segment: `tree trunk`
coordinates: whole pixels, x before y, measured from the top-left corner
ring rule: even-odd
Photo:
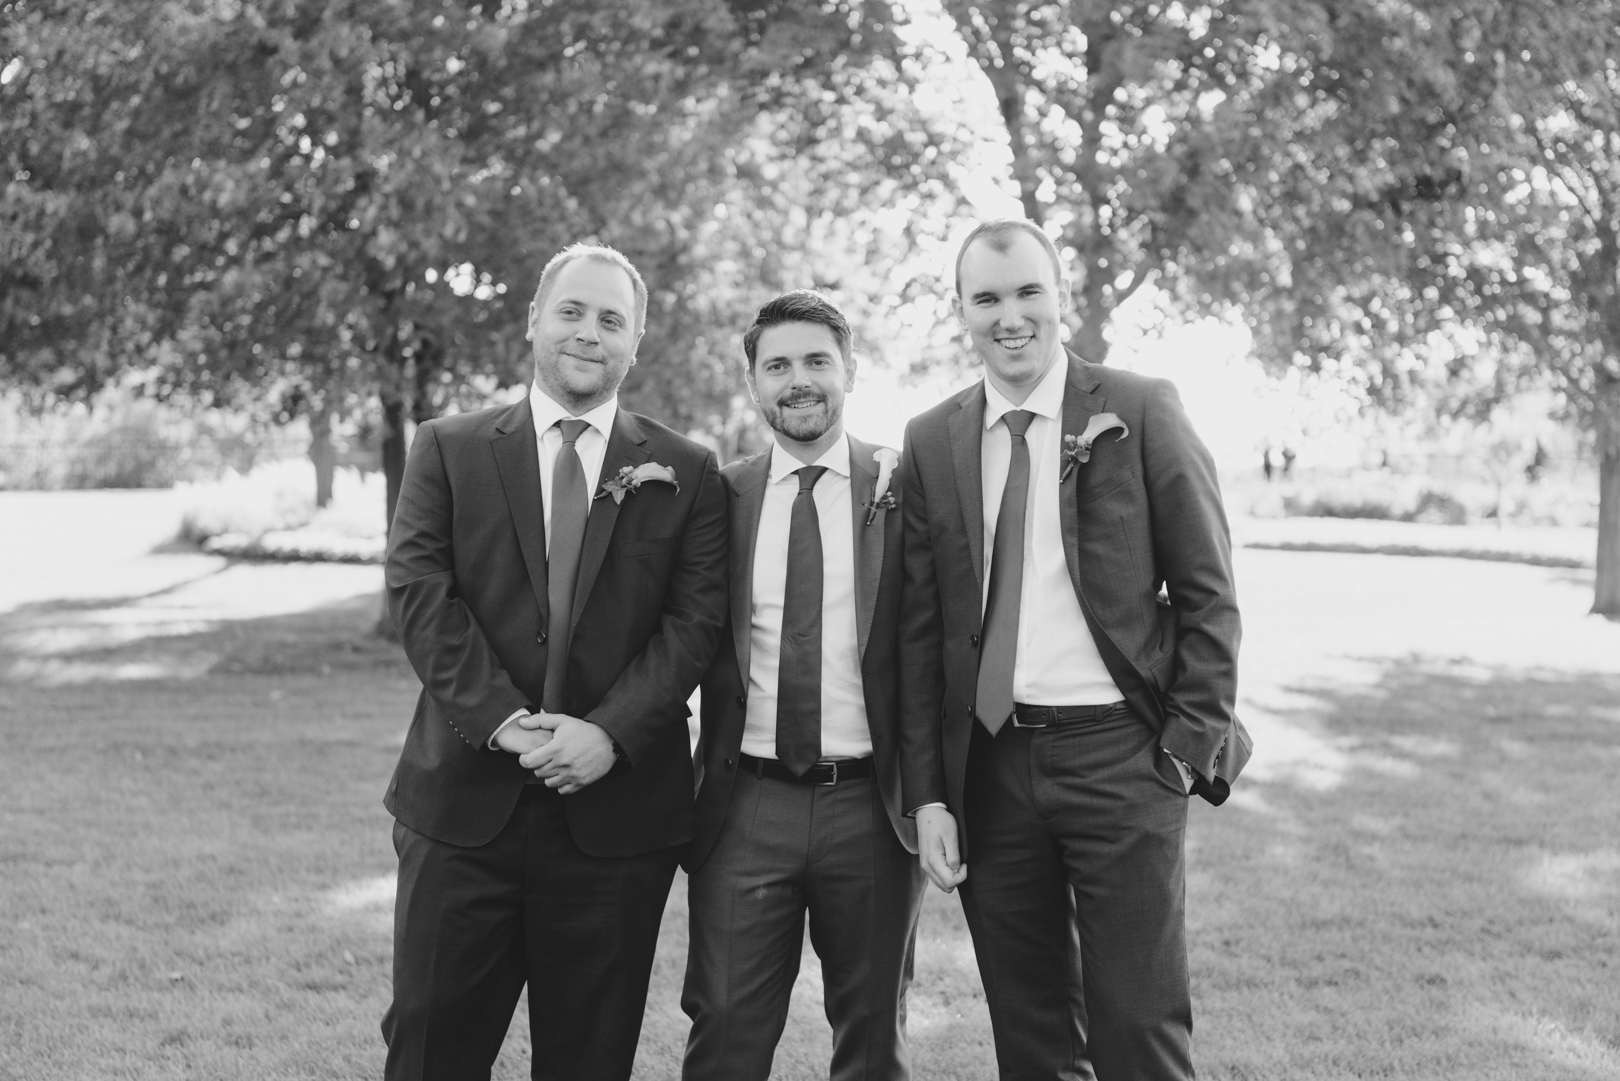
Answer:
[[[400,493],[406,456],[405,421],[406,403],[402,397],[385,393],[382,399],[383,429],[381,448],[381,459],[385,478],[386,500],[386,514],[390,532]],[[392,641],[399,641],[399,633],[388,607],[385,591],[381,602],[378,621],[375,630],[378,635]]]
[[[1611,440],[1606,447],[1600,438],[1599,513],[1594,601],[1592,612],[1620,622],[1620,446]]]
[[[316,485],[316,507],[325,508],[331,502],[335,464],[335,454],[331,439],[331,412],[323,405],[311,410],[308,418],[311,435],[309,454],[315,471]]]

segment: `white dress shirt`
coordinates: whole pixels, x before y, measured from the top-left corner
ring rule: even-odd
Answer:
[[[873,750],[864,699],[857,629],[849,441],[845,434],[813,464],[828,467],[813,489],[822,545],[823,576],[821,662],[821,759],[866,758]],[[781,637],[792,508],[800,486],[795,471],[804,465],[774,443],[755,545],[752,582],[750,673],[742,751],[757,758],[776,759],[776,720]]]
[[[551,525],[554,492],[551,480],[556,460],[563,443],[563,435],[556,422],[575,416],[544,392],[537,381],[531,385],[529,399],[535,424],[547,555],[553,531]],[[593,499],[599,487],[608,437],[616,418],[618,402],[616,394],[609,400],[577,417],[589,425],[575,441],[575,449],[580,461],[589,498]],[[512,713],[491,735],[489,746],[495,749],[497,736],[518,717],[529,713],[526,708]]]
[[[1013,689],[1016,702],[1034,705],[1087,705],[1111,703],[1124,698],[1108,673],[1082,613],[1066,562],[1059,506],[1059,487],[1062,408],[1068,365],[1060,355],[1021,406],[1012,404],[987,378],[984,385],[987,401],[981,447],[984,526],[984,586],[987,600],[996,525],[1011,458],[1011,437],[1002,416],[1018,408],[1036,414],[1026,433],[1030,459],[1023,576]]]
[[[556,425],[559,420],[576,418],[566,408],[547,395],[537,383],[532,384],[529,396],[536,430],[547,552],[553,531],[551,527],[553,501],[552,478],[555,462],[563,443],[562,431]],[[582,468],[589,499],[598,491],[608,437],[616,417],[618,402],[615,394],[606,402],[576,417],[589,425],[576,440],[575,446]]]

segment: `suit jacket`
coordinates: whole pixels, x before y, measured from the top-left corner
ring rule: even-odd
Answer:
[[[1127,437],[1111,431],[1097,438],[1088,463],[1078,464],[1060,484],[1059,505],[1068,570],[1084,617],[1111,677],[1136,711],[1159,730],[1161,745],[1194,768],[1196,792],[1218,805],[1249,756],[1251,741],[1234,714],[1240,623],[1233,584],[1229,536],[1212,459],[1192,429],[1171,383],[1084,362],[1069,353],[1061,432],[1078,436],[1095,413],[1114,412],[1130,428]],[[961,822],[963,784],[976,690],[984,569],[983,510],[980,463],[986,399],[982,381],[914,419],[907,427],[903,461],[905,575],[901,643],[905,807],[943,801]]]
[[[530,775],[512,754],[487,746],[493,733],[515,710],[541,701],[551,635],[541,481],[533,416],[527,397],[514,405],[432,420],[418,429],[407,463],[386,557],[387,597],[408,657],[424,686],[384,804],[407,828],[461,847],[485,844],[505,826]],[[651,420],[619,409],[607,443],[600,479],[651,460],[673,468],[679,486],[649,481],[617,503],[611,496],[594,499],[587,521],[574,603],[565,697],[566,713],[597,723],[618,743],[631,763],[564,799],[570,834],[583,851],[598,856],[625,856],[683,844],[691,837],[693,790],[685,702],[710,663],[725,617],[727,528],[724,490],[712,452]]]
[[[730,615],[726,633],[703,682],[700,710],[702,732],[694,758],[699,779],[696,834],[683,864],[693,872],[707,859],[726,815],[745,726],[750,671],[752,591],[756,540],[772,454],[769,450],[723,468],[730,495]],[[899,744],[898,624],[902,574],[901,557],[902,520],[899,510],[878,510],[870,527],[865,522],[877,479],[876,447],[850,436],[851,486],[857,625],[864,699],[872,738],[877,783],[892,826],[909,852],[916,852],[916,824],[902,813]],[[896,471],[889,490],[899,499],[899,475]]]

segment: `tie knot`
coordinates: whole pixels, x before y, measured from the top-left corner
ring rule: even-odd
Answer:
[[[1012,436],[1023,438],[1036,416],[1034,412],[1026,410],[1012,410],[1003,415],[1003,420]]]
[[[576,418],[557,420],[557,425],[561,431],[564,444],[570,444],[575,443],[584,430],[590,426],[589,422]]]
[[[801,494],[812,491],[820,477],[827,471],[827,467],[817,466],[805,466],[795,471],[799,479],[799,490]]]

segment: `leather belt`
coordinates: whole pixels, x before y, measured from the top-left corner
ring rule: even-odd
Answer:
[[[1110,711],[1127,704],[1122,700],[1113,703],[1067,706],[1033,705],[1015,703],[1012,719],[1013,726],[1017,728],[1042,728],[1072,722],[1098,720]]]
[[[845,781],[870,778],[873,774],[872,757],[817,762],[808,769],[803,776],[795,776],[787,767],[777,760],[760,758],[744,753],[739,753],[739,767],[762,778],[767,777],[792,783],[825,786],[830,786]]]

